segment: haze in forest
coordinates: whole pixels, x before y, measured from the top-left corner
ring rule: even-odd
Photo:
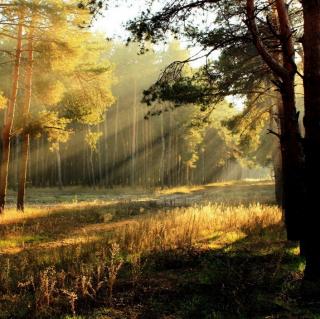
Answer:
[[[273,0],[214,1],[172,0],[159,1],[99,0],[5,0],[0,2],[0,318],[95,318],[173,318],[318,318],[320,311],[320,271],[318,195],[320,148],[320,4],[318,0]]]

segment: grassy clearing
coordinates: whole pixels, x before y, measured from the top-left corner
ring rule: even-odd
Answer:
[[[55,206],[42,206],[31,201],[32,206],[22,215],[11,210],[0,218],[0,268],[0,318],[134,318],[314,318],[318,310],[316,305],[306,305],[300,302],[298,295],[299,283],[304,265],[299,257],[296,245],[288,244],[285,240],[280,210],[273,204],[273,191],[271,182],[248,182],[240,183],[213,184],[199,187],[182,188],[143,193],[140,197],[133,192],[126,196],[117,191],[106,195],[104,190],[100,190],[94,202],[86,200],[93,195],[85,193],[78,195],[79,200],[69,203],[58,202]],[[38,195],[47,198],[49,190],[45,190]],[[65,196],[72,198],[71,190],[67,190]],[[51,196],[63,196],[57,193]]]

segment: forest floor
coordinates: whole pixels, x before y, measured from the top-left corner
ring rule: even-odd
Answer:
[[[139,188],[89,189],[75,187],[63,189],[29,189],[25,214],[16,212],[13,207],[15,193],[10,191],[8,200],[9,208],[0,219],[0,318],[190,318],[320,318],[320,306],[318,302],[302,298],[300,290],[304,261],[300,258],[298,244],[286,242],[281,213],[274,201],[274,187],[271,181],[245,181],[208,184],[203,186],[181,187],[161,190],[157,189],[147,191]]]

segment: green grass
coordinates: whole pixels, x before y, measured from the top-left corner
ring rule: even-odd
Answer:
[[[304,262],[300,257],[297,245],[286,241],[279,208],[275,207],[272,182],[232,182],[152,191],[123,189],[89,191],[88,189],[72,188],[61,191],[55,189],[29,190],[29,206],[24,214],[15,212],[13,208],[0,217],[0,268],[0,318],[315,318],[320,313],[318,305],[304,302],[301,298],[299,291]],[[113,294],[110,299],[111,285]]]

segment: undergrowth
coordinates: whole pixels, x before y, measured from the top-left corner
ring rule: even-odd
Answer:
[[[8,214],[0,218],[1,241],[0,250],[0,318],[281,318],[315,318],[317,307],[303,304],[299,298],[299,286],[304,265],[296,245],[286,242],[280,210],[273,204],[247,203],[229,204],[225,202],[198,203],[181,207],[157,204],[153,201],[131,201],[123,203],[88,202],[29,209],[25,215]]]

